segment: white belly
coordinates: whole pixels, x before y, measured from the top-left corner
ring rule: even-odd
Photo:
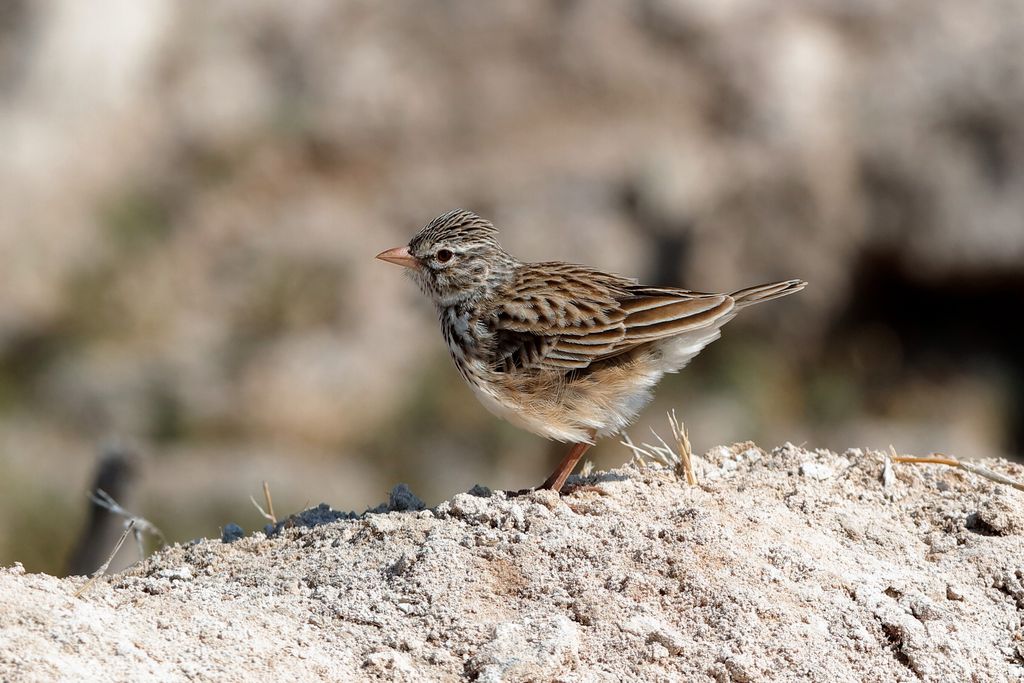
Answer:
[[[470,382],[471,388],[479,401],[488,411],[518,427],[540,436],[565,442],[588,442],[592,440],[585,430],[577,428],[567,428],[554,425],[543,419],[534,419],[514,408],[489,391]]]

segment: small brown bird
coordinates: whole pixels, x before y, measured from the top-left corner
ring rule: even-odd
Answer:
[[[537,435],[575,444],[542,487],[558,491],[595,438],[619,432],[630,424],[652,396],[653,388],[665,373],[678,371],[720,334],[719,329],[743,307],[800,291],[806,283],[797,279],[746,288],[727,295],[639,285],[635,280],[584,266],[557,262],[523,263],[501,248],[493,223],[469,211],[457,209],[437,217],[419,231],[407,245],[378,253],[377,258],[405,267],[437,309],[444,338],[456,366],[483,405],[493,413]]]

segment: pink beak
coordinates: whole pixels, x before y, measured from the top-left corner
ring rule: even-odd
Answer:
[[[420,267],[420,261],[410,253],[407,246],[391,248],[380,253],[375,258],[392,263],[411,269],[416,269]]]

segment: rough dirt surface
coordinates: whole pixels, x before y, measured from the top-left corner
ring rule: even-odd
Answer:
[[[743,444],[714,449],[697,461],[702,484],[688,488],[663,467],[634,465],[575,481],[564,496],[541,491],[514,498],[477,488],[427,511],[405,487],[396,488],[389,503],[361,515],[335,512],[323,505],[292,518],[269,537],[259,531],[234,542],[203,540],[166,549],[120,575],[106,576],[75,597],[86,579],[27,574],[18,566],[0,571],[0,680],[477,680],[481,681],[724,680],[1019,681],[1024,675],[1024,493],[942,466],[894,465],[889,471],[881,454],[812,452],[789,445],[768,452]],[[1020,479],[1024,468],[1002,461],[988,461],[989,468]]]

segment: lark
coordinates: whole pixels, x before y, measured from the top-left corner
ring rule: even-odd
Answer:
[[[619,432],[632,423],[653,394],[653,389],[665,373],[679,371],[707,345],[720,336],[720,328],[743,308],[800,291],[807,284],[798,278],[751,287],[728,294],[641,285],[635,280],[590,267],[560,262],[523,263],[500,246],[494,224],[472,212],[456,208],[430,221],[404,246],[382,251],[376,258],[403,266],[436,307],[441,330],[456,368],[485,407],[498,416],[537,435],[573,444],[565,457],[540,487],[560,491],[576,464],[596,439]]]

